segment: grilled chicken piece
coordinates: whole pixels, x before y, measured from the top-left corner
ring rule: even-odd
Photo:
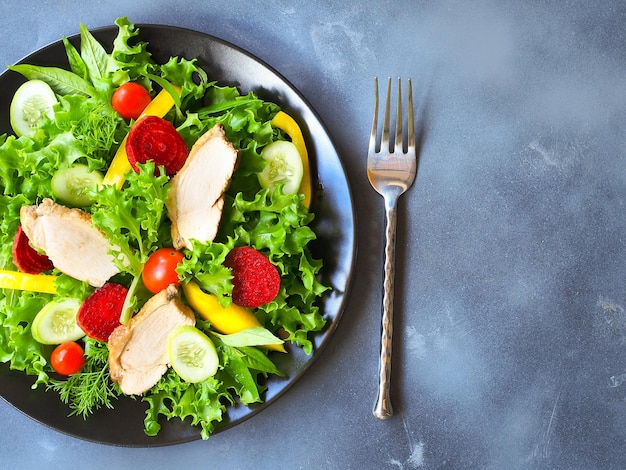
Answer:
[[[130,395],[139,395],[148,390],[157,383],[169,367],[167,348],[168,335],[176,327],[182,325],[195,325],[195,318],[193,312],[181,301],[179,289],[175,285],[171,285],[154,296],[145,304],[138,314],[131,319],[127,324],[117,327],[110,336],[108,341],[110,374],[113,381],[118,383],[123,393]]]
[[[30,242],[35,248],[44,252],[58,270],[76,279],[86,282],[95,287],[101,287],[109,278],[120,272],[113,261],[114,257],[109,252],[112,248],[110,242],[98,228],[93,226],[91,216],[87,213],[79,209],[70,209],[64,206],[57,204],[50,199],[44,199],[41,204],[32,206],[22,206],[20,213],[20,219],[22,227]]]
[[[228,186],[237,163],[238,152],[225,136],[223,126],[218,123],[201,137],[193,146],[183,167],[171,180],[171,187],[166,204],[169,216],[172,222],[172,235],[174,247],[178,249],[185,247],[191,249],[191,240],[195,239],[201,242],[212,241],[217,234],[224,204],[223,195]]]

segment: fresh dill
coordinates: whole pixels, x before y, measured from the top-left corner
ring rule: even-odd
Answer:
[[[76,124],[72,132],[75,138],[80,142],[85,154],[97,158],[108,159],[110,152],[116,141],[116,133],[118,126],[119,120],[115,114],[102,104],[83,116]]]
[[[114,408],[111,401],[120,395],[119,387],[110,381],[110,374],[108,364],[108,351],[106,344],[89,338],[85,338],[85,357],[86,361],[81,371],[62,380],[51,379],[47,389],[58,391],[61,401],[69,406],[71,410],[69,416],[80,415],[85,419],[96,410],[104,406],[110,409]]]

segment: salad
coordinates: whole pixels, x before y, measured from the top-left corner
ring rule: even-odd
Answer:
[[[312,354],[312,336],[326,325],[317,303],[329,288],[318,280],[322,262],[313,256],[308,245],[317,237],[310,227],[311,177],[306,148],[296,122],[276,105],[209,78],[196,59],[173,57],[163,64],[156,63],[138,29],[126,18],[117,19],[118,32],[110,52],[81,24],[79,49],[64,38],[68,69],[25,64],[8,67],[26,78],[11,102],[11,122],[15,135],[0,135],[0,361],[33,377],[33,388],[43,387],[68,405],[68,414],[87,418],[102,407],[113,408],[118,397],[128,395],[148,404],[143,428],[148,436],[157,436],[163,419],[188,419],[207,440],[230,406],[261,404],[268,375],[283,375],[272,358],[288,352],[290,344]]]

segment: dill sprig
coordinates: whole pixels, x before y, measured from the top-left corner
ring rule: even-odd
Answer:
[[[71,410],[69,416],[80,415],[85,419],[96,410],[104,406],[110,409],[114,408],[111,401],[120,395],[119,387],[110,381],[110,373],[108,365],[108,351],[106,344],[89,338],[85,338],[85,357],[86,361],[81,371],[68,377],[64,380],[51,379],[48,388],[57,391],[62,402],[68,405]]]
[[[75,125],[72,131],[73,135],[80,143],[86,155],[90,155],[96,159],[102,159],[106,160],[110,157],[111,149],[114,145],[116,141],[116,133],[120,121],[116,114],[101,103],[82,117]]]

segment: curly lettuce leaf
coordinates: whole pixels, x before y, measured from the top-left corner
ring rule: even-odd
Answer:
[[[190,109],[197,108],[204,98],[207,88],[210,84],[206,72],[198,66],[197,59],[188,60],[183,58],[175,57],[171,57],[169,61],[160,67],[161,76],[154,79],[164,87],[168,86],[161,81],[178,84],[181,88],[180,93],[180,98],[177,104],[179,109]]]
[[[200,108],[193,114],[189,114],[190,121],[182,124],[179,130],[183,136],[193,141],[197,140],[201,135],[216,124],[221,123],[225,129],[226,136],[236,148],[244,150],[254,143],[255,146],[263,146],[273,141],[274,131],[270,123],[273,116],[278,112],[279,108],[276,104],[263,101],[252,91],[242,96],[236,87],[220,86],[214,83],[210,83],[205,92],[205,100],[208,104]]]
[[[136,277],[140,275],[144,264],[151,253],[163,243],[161,226],[165,219],[169,177],[162,170],[158,176],[154,174],[154,162],[138,165],[141,173],[130,172],[127,176],[127,184],[120,191],[110,184],[90,193],[96,202],[92,207],[92,218],[94,225],[100,228],[114,246],[117,267],[123,272],[129,273]]]
[[[195,279],[203,290],[217,296],[222,302],[224,306],[228,305],[233,286],[231,281],[232,277],[231,271],[223,265],[226,256],[232,247],[232,244],[214,243],[200,243],[192,239],[192,250],[186,252],[185,258],[179,265],[177,269],[180,278],[184,280]]]
[[[64,274],[60,274],[55,281],[55,288],[59,297],[69,297],[83,300],[89,296],[94,291],[94,287],[91,286],[86,282],[78,280]]]
[[[134,24],[129,21],[127,17],[120,17],[114,23],[118,26],[118,33],[113,43],[113,49],[108,58],[107,73],[111,78],[113,84],[117,86],[127,81],[136,81],[140,83],[149,90],[152,90],[152,84],[146,77],[155,71],[158,67],[154,61],[151,54],[148,50],[148,43],[144,41],[137,41],[140,31]]]
[[[10,362],[11,369],[22,371],[29,375],[37,376],[32,388],[36,388],[40,384],[47,384],[49,377],[46,368],[50,347],[42,345],[33,339],[30,328],[32,321],[41,308],[50,300],[52,296],[19,291],[0,290],[0,361],[5,362]]]
[[[220,422],[227,408],[225,403],[234,404],[231,396],[225,392],[218,377],[213,377],[197,384],[184,382],[171,368],[142,400],[149,405],[144,421],[145,433],[149,436],[156,436],[162,427],[159,421],[160,415],[169,420],[176,417],[182,420],[189,418],[192,425],[201,427],[201,437],[205,440],[209,438],[215,427],[215,422]]]
[[[60,132],[43,144],[27,137],[15,138],[11,135],[0,148],[0,192],[6,195],[22,194],[32,201],[40,197],[51,197],[51,179],[58,168],[65,167],[84,156],[83,152],[71,132]]]
[[[49,348],[38,343],[33,339],[30,330],[30,325],[34,317],[45,304],[50,300],[52,296],[5,289],[0,289],[0,362],[10,363],[11,369],[23,371],[27,374],[36,376],[34,386],[47,383],[48,377],[46,370],[47,362],[46,358],[49,353]],[[0,195],[0,269],[16,269],[12,262],[12,256],[11,249],[13,240],[19,221],[19,214],[20,206],[30,202],[24,195],[10,196]]]

